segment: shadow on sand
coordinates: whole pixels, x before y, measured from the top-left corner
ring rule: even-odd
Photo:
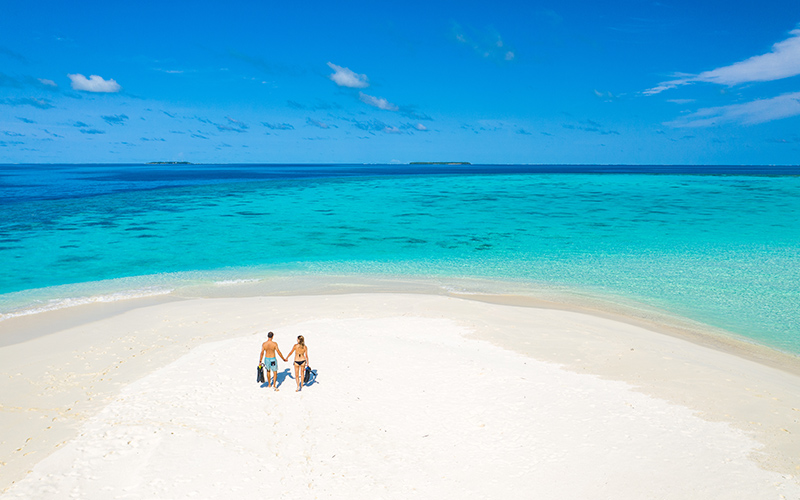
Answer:
[[[288,378],[295,380],[291,373],[289,368],[285,368],[284,370],[276,374],[276,378],[277,382],[276,387],[279,388],[283,385],[284,381]],[[308,383],[303,384],[304,387],[308,387],[313,385],[318,384],[317,379],[317,370],[312,368],[311,372],[312,374]],[[265,382],[260,385],[261,388],[267,388],[269,383]]]
[[[288,375],[291,379],[289,367],[280,372],[277,372],[275,375],[277,381],[276,386],[279,389]],[[260,385],[261,388],[265,388],[269,387],[268,382],[265,382]],[[269,372],[265,371],[265,375]]]

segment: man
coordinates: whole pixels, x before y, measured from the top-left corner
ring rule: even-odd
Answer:
[[[267,387],[273,387],[275,391],[279,390],[277,386],[277,365],[276,352],[285,363],[287,361],[282,354],[278,347],[277,343],[272,340],[274,335],[273,332],[268,332],[268,340],[262,344],[262,349],[259,358],[259,365],[263,357],[266,373]]]

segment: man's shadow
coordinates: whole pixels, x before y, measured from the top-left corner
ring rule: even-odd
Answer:
[[[277,388],[280,388],[287,376],[290,376],[290,370],[289,368],[285,368],[282,372],[278,372],[276,375],[277,381]]]
[[[290,376],[290,371],[288,367],[281,372],[276,372],[274,376],[275,376],[276,380],[276,387],[280,389],[280,387],[287,376]],[[268,385],[268,380],[265,376],[265,381],[259,387],[264,388],[270,387]],[[268,373],[265,370],[265,375]]]

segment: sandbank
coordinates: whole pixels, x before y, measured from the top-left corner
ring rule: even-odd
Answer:
[[[349,293],[324,295],[158,299],[111,311],[104,305],[93,305],[95,312],[59,311],[0,322],[0,336],[27,329],[41,333],[0,345],[0,429],[0,485],[6,498],[59,498],[67,494],[81,498],[219,497],[258,494],[270,489],[280,496],[355,498],[558,496],[593,498],[767,498],[800,496],[800,380],[790,359],[780,368],[633,323],[572,310],[514,305],[492,297],[458,297],[421,293]],[[306,336],[319,382],[296,394],[289,364],[281,364],[282,391],[276,393],[256,384],[254,367],[267,330],[274,330],[285,354],[298,334]],[[65,313],[74,319],[56,326]]]

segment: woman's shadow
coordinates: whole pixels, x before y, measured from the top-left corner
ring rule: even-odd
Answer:
[[[282,372],[276,372],[275,376],[276,378],[276,388],[280,388],[284,381],[287,376],[291,377],[289,368],[285,368]],[[268,383],[265,378],[265,382],[262,383],[260,387],[263,388],[268,388]]]

